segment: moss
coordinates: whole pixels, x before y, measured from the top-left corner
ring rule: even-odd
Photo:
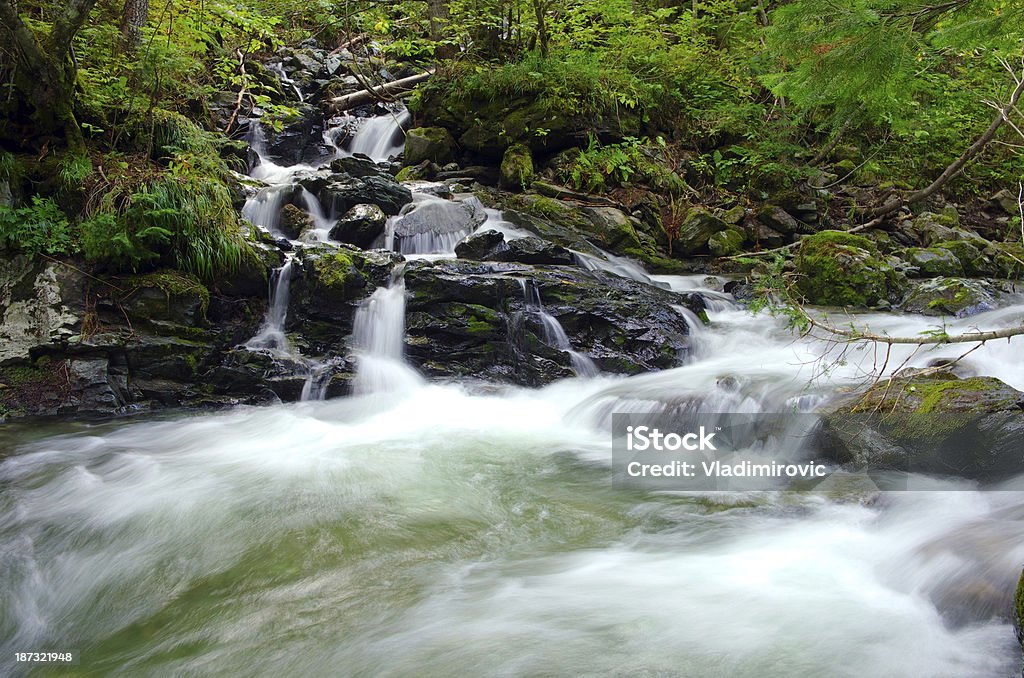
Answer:
[[[210,302],[210,291],[195,275],[179,271],[166,270],[132,277],[127,279],[119,279],[119,287],[128,289],[128,296],[140,290],[147,288],[153,288],[161,290],[166,295],[169,304],[173,298],[197,298],[200,302],[199,315],[204,318]]]
[[[876,246],[868,238],[839,231],[823,231],[803,239],[795,261],[798,276],[797,287],[811,303],[836,306],[867,307],[893,296],[901,277],[887,264],[878,260],[880,256]]]
[[[318,283],[325,287],[342,287],[352,281],[354,277],[358,276],[358,272],[350,255],[341,251],[323,255],[312,261]]]
[[[999,379],[991,377],[977,377],[961,379],[949,373],[940,372],[931,375],[898,379],[894,382],[883,382],[872,387],[852,411],[859,412],[885,411],[906,414],[984,413],[1011,410],[1016,408],[1021,395]]]
[[[505,152],[500,167],[500,180],[502,187],[510,189],[524,189],[530,185],[534,176],[534,166],[529,147],[521,143],[511,145]]]
[[[723,257],[737,254],[741,251],[741,247],[744,240],[744,234],[734,229],[730,229],[725,231],[721,231],[710,236],[708,243],[708,249],[712,255]]]

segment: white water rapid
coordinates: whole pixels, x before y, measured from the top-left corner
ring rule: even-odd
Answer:
[[[401,361],[404,294],[400,279],[376,292],[360,312],[355,336],[363,395],[325,402],[250,408],[157,421],[5,431],[7,456],[0,464],[0,560],[2,661],[24,647],[80,647],[93,673],[124,675],[405,675],[1008,676],[1019,672],[1019,652],[1004,608],[1024,559],[1024,487],[1019,480],[1001,492],[914,492],[889,494],[868,505],[838,497],[781,493],[665,494],[611,490],[606,415],[699,395],[711,410],[779,410],[813,393],[827,393],[858,378],[867,354],[816,376],[814,360],[827,353],[827,345],[794,337],[775,321],[734,307],[709,313],[713,324],[697,337],[701,358],[677,369],[630,378],[571,379],[540,389],[478,390],[458,384],[431,384],[415,377]],[[967,367],[1024,388],[1024,369],[1013,344],[990,343],[967,358]],[[860,318],[876,328],[903,333],[925,330],[935,319],[879,314]],[[1024,319],[1020,305],[953,322],[954,327],[1000,327]],[[910,360],[919,365],[947,352],[942,349]],[[695,280],[665,280],[686,289]]]
[[[750,314],[705,277],[652,276],[627,260],[587,255],[583,264],[680,292],[699,291],[707,301],[710,326],[693,324],[691,359],[682,367],[628,378],[599,374],[528,285],[522,290],[553,348],[570,352],[579,377],[536,389],[428,382],[405,362],[406,293],[400,270],[357,309],[350,348],[357,364],[352,396],[323,401],[333,365],[299,357],[284,335],[293,260],[275,272],[266,322],[248,347],[307,361],[306,402],[104,423],[40,423],[0,426],[0,675],[71,675],[13,663],[14,651],[77,649],[82,661],[74,676],[449,676],[940,677],[1021,675],[1020,651],[1007,615],[1024,556],[1024,478],[1009,481],[998,491],[979,491],[966,481],[934,480],[934,491],[883,494],[770,492],[670,493],[612,490],[610,413],[655,412],[687,402],[704,412],[810,412],[826,398],[862,381],[879,360],[872,348],[849,350],[789,332],[778,318]],[[988,343],[965,358],[959,368],[1024,388],[1024,366],[1018,341]],[[491,210],[482,226],[446,221],[443,231],[408,232],[412,256],[445,256],[473,227],[523,234]],[[270,183],[246,205],[246,217],[271,229],[296,171],[263,161],[252,174]],[[1024,305],[1014,299],[1009,306],[946,324],[949,332],[1000,328],[1024,322]],[[910,336],[936,327],[938,318],[867,313],[856,319],[876,331]],[[922,366],[962,351],[948,346],[927,351],[898,346],[888,365]],[[352,150],[378,157],[393,150],[385,120],[355,139]]]

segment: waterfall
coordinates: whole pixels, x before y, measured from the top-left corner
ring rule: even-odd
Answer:
[[[314,230],[311,234],[316,241],[323,242],[327,242],[329,232],[335,223],[327,214],[319,200],[309,191],[303,187],[298,194],[298,199],[304,209],[313,221],[314,226]]]
[[[263,227],[276,236],[282,236],[278,229],[281,211],[291,198],[291,185],[276,185],[264,188],[247,200],[241,211],[241,216],[249,221],[254,225]]]
[[[268,310],[263,324],[259,332],[246,343],[246,347],[253,349],[267,349],[291,354],[291,348],[284,332],[284,326],[286,321],[290,294],[290,285],[293,274],[293,259],[289,257],[282,266],[272,272],[269,285],[269,299]]]
[[[357,365],[353,391],[359,394],[404,390],[422,383],[420,376],[404,362],[405,308],[405,286],[400,269],[396,269],[395,279],[390,286],[378,288],[357,310],[354,322],[353,347]]]
[[[363,120],[351,140],[348,150],[351,154],[363,154],[378,162],[387,160],[392,156],[401,153],[404,146],[404,129],[409,123],[411,117],[407,110],[403,109],[398,113],[368,118]]]
[[[290,78],[284,68],[283,64],[275,62],[268,65],[269,70],[277,74],[282,83],[291,87],[295,93],[299,102],[301,103],[305,101],[304,95],[293,79]]]
[[[573,349],[570,341],[563,327],[558,320],[544,309],[540,296],[539,290],[533,281],[519,279],[527,308],[539,318],[542,327],[544,343],[551,347],[569,354],[574,372],[580,377],[593,377],[600,374],[600,370],[592,360],[584,354]]]

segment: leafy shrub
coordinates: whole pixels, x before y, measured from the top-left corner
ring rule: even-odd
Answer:
[[[52,199],[33,196],[32,205],[19,208],[0,207],[0,249],[20,250],[32,257],[38,254],[56,255],[69,253],[75,250],[67,217],[57,204]]]
[[[625,187],[641,181],[653,188],[676,194],[682,193],[687,187],[682,178],[668,166],[669,159],[665,142],[660,136],[653,144],[646,139],[628,138],[621,143],[602,145],[592,136],[586,149],[580,151],[578,157],[563,170],[562,179],[578,190],[602,191],[611,186]]]

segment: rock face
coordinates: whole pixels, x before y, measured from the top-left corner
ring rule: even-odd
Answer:
[[[910,293],[901,306],[902,310],[934,316],[949,315],[957,317],[963,317],[994,309],[996,295],[991,286],[983,281],[958,278],[945,278],[939,277],[919,283]]]
[[[904,277],[880,254],[876,245],[866,237],[835,231],[823,231],[802,240],[795,259],[796,286],[809,303],[833,306],[866,307],[899,302],[903,295]]]
[[[1024,429],[1024,395],[998,379],[990,377],[959,378],[948,372],[905,370],[890,381],[879,383],[865,391],[842,399],[829,407],[825,423],[826,446],[835,461],[869,466],[873,470],[892,470],[973,478],[997,482],[1018,475],[1024,470],[1019,448]]]
[[[191,275],[169,271],[101,280],[84,276],[75,267],[56,262],[30,262],[14,256],[15,269],[0,276],[0,330],[4,333],[0,366],[0,416],[30,416],[47,415],[80,416],[105,415],[155,407],[259,401],[274,395],[259,390],[233,394],[218,391],[211,372],[229,346],[246,340],[259,325],[265,303],[265,290],[259,299],[213,293]],[[221,280],[225,289],[245,289],[250,283]],[[252,275],[243,268],[239,275]]]
[[[361,248],[370,248],[384,233],[387,218],[382,209],[375,205],[360,204],[355,206],[343,215],[329,233],[329,237],[340,242],[352,244]]]
[[[573,349],[590,357],[602,371],[630,374],[677,365],[688,356],[688,324],[672,305],[682,303],[698,313],[704,308],[701,298],[691,295],[680,295],[600,272],[586,272],[574,267],[548,267],[541,269],[517,263],[487,264],[465,261],[410,262],[404,275],[408,292],[407,321],[407,357],[430,376],[471,377],[536,386],[572,374],[572,355],[553,346],[546,338],[541,309],[527,299],[535,289],[545,312],[561,324]]]
[[[429,161],[443,166],[454,159],[456,142],[448,130],[440,127],[412,128],[407,133],[404,154],[403,164],[407,166],[417,165],[425,161]]]

